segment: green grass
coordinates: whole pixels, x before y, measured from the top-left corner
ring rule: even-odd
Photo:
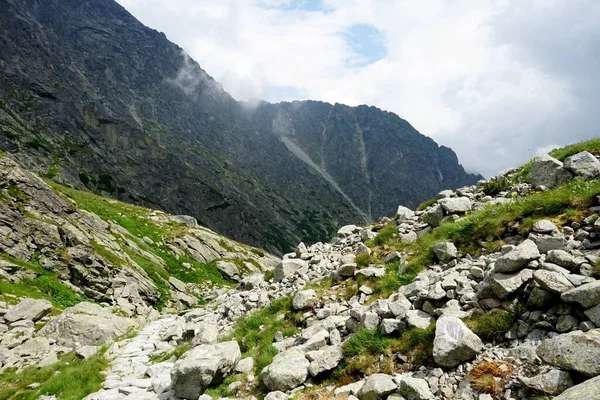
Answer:
[[[421,203],[416,209],[418,211],[423,211],[429,207],[435,204],[438,201],[434,198],[431,198]]]
[[[277,351],[272,345],[276,332],[281,331],[284,335],[291,336],[298,332],[297,325],[300,313],[293,313],[291,305],[292,301],[291,297],[285,297],[273,301],[265,308],[255,312],[251,315],[240,319],[236,324],[233,331],[232,336],[239,344],[243,354],[242,357],[252,357],[254,360],[254,367],[257,374],[261,372],[264,367],[270,364]],[[286,318],[277,318],[282,315]]]
[[[394,222],[388,224],[377,234],[373,240],[373,244],[378,246],[382,246],[390,243],[393,239],[398,237],[398,233],[396,225]]]
[[[355,263],[360,267],[368,267],[370,263],[375,263],[375,258],[370,254],[360,254],[355,257]]]
[[[62,400],[79,400],[87,395],[100,389],[104,380],[102,372],[109,365],[102,350],[96,355],[86,360],[79,359],[73,352],[62,357],[59,362],[47,367],[42,368],[28,367],[19,374],[13,370],[8,370],[0,374],[0,400],[33,400],[43,395],[53,395]],[[33,390],[27,387],[34,383],[41,383],[39,387]]]
[[[561,161],[572,155],[585,151],[589,152],[596,155],[600,154],[600,139],[591,139],[591,140],[583,142],[573,144],[560,148],[552,150],[549,155]]]
[[[203,393],[211,396],[215,399],[222,398],[234,395],[236,393],[231,393],[228,388],[230,384],[237,381],[241,381],[245,376],[239,374],[237,375],[230,375],[224,378],[223,382],[221,382],[217,387],[209,388]]]
[[[154,363],[158,363],[169,360],[173,357],[177,359],[181,357],[183,354],[191,349],[191,344],[192,343],[188,342],[181,343],[172,350],[168,352],[160,354],[157,354],[150,356],[150,360]]]
[[[434,365],[432,353],[433,349],[433,341],[435,337],[435,323],[426,329],[409,329],[400,336],[385,336],[377,330],[371,330],[361,329],[344,342],[342,349],[344,353],[344,359],[332,374],[333,378],[340,379],[348,379],[352,380],[370,374],[381,372],[389,374],[399,372],[395,357],[399,353],[407,356],[413,369],[423,366],[429,366]],[[382,358],[385,362],[381,362]]]
[[[487,181],[482,185],[482,189],[484,193],[489,196],[496,196],[501,192],[509,190],[512,187],[513,183],[511,180],[505,177],[498,178],[493,178]]]
[[[497,340],[502,340],[504,336],[517,321],[518,317],[518,310],[505,311],[503,310],[497,310],[499,311],[490,312],[476,316],[464,321],[469,328],[483,340],[490,342]]]

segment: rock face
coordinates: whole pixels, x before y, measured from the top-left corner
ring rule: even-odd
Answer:
[[[273,362],[262,370],[261,375],[264,383],[271,391],[283,391],[292,389],[304,383],[308,375],[309,362],[304,355],[302,351],[296,349],[292,349],[274,357]]]
[[[441,316],[436,323],[436,332],[434,341],[433,358],[438,365],[446,367],[454,367],[473,358],[478,353],[482,350],[483,344],[479,337],[472,332],[460,319],[450,316]]]
[[[587,376],[592,377],[600,374],[600,330],[597,329],[586,332],[576,331],[560,335],[550,339],[544,340],[537,350],[537,354],[544,362],[562,369],[575,371]]]
[[[132,325],[132,320],[115,315],[98,305],[85,302],[83,302],[65,310],[58,316],[51,319],[40,331],[41,335],[54,339],[64,346],[75,348],[81,345],[102,345],[107,343],[117,337],[126,334]]]
[[[179,397],[186,399],[197,399],[209,385],[219,383],[232,371],[240,360],[241,354],[237,341],[231,341],[210,345],[203,345],[196,347],[186,353],[175,363],[175,368],[172,372],[172,379],[174,392]]]
[[[77,0],[39,5],[35,2],[10,2],[4,7],[0,20],[3,48],[0,64],[8,68],[0,79],[0,97],[11,111],[1,109],[0,148],[23,154],[22,158],[45,172],[55,153],[60,180],[179,214],[191,215],[212,229],[240,241],[252,243],[273,252],[287,252],[299,241],[317,242],[329,239],[340,225],[393,214],[399,202],[414,207],[441,190],[475,183],[479,177],[465,173],[453,151],[422,135],[397,115],[367,106],[354,107],[310,101],[274,104],[262,102],[251,108],[235,100],[197,64],[163,34],[144,26],[113,0],[100,0],[81,8]],[[30,100],[21,101],[9,95],[17,91]],[[102,93],[102,105],[89,100]],[[84,151],[93,142],[94,152]],[[120,169],[127,164],[127,173]]]

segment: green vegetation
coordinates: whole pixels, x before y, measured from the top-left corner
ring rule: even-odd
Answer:
[[[168,352],[160,354],[157,354],[150,356],[150,360],[154,363],[158,363],[169,360],[173,357],[177,359],[181,357],[184,353],[191,349],[191,342],[187,341],[177,345],[174,349]]]
[[[370,330],[362,329],[357,332],[343,344],[344,359],[333,373],[333,377],[339,379],[357,377],[379,372],[392,373],[400,371],[395,360],[398,353],[406,355],[413,367],[433,365],[432,353],[433,349],[433,341],[435,337],[435,323],[426,329],[410,329],[406,331],[399,337],[385,336],[377,330]],[[383,362],[380,361],[383,354]]]
[[[375,262],[375,260],[373,256],[369,254],[362,254],[355,257],[355,263],[360,267],[368,267],[369,265],[370,264]]]
[[[600,154],[600,139],[593,139],[588,141],[572,144],[564,147],[552,150],[549,155],[561,161],[563,161],[568,157],[581,152],[586,151],[596,155]]]
[[[226,377],[219,385],[213,388],[209,388],[203,393],[211,396],[216,399],[232,396],[236,393],[231,393],[228,387],[231,383],[238,381],[242,381],[245,376],[240,374],[234,375],[230,375]]]
[[[429,207],[435,204],[437,200],[434,198],[422,202],[416,209],[418,211],[423,211]]]
[[[235,326],[231,337],[238,342],[242,351],[242,357],[253,357],[255,370],[260,372],[264,367],[270,364],[277,351],[272,345],[276,332],[281,331],[285,337],[293,336],[299,331],[297,327],[299,323],[299,318],[301,314],[292,312],[292,300],[290,296],[272,301],[266,308],[256,311],[251,315],[238,320]]]
[[[501,177],[499,178],[493,178],[483,184],[482,189],[485,194],[489,196],[496,196],[501,192],[506,191],[510,189],[513,183],[511,180],[505,177]]]
[[[376,236],[373,240],[373,244],[379,246],[383,246],[390,243],[394,238],[398,238],[398,232],[395,223],[390,223],[385,226]]]
[[[509,331],[512,326],[517,322],[519,311],[515,309],[510,311],[499,310],[479,315],[464,321],[469,328],[483,340],[487,341],[502,340],[505,333]]]
[[[70,307],[82,301],[90,301],[86,297],[79,295],[57,278],[53,272],[45,270],[38,262],[38,255],[35,255],[28,263],[14,258],[5,253],[0,252],[0,258],[30,270],[38,275],[34,278],[29,278],[25,279],[20,283],[7,282],[0,279],[0,297],[4,294],[9,294],[21,297],[28,297],[42,299],[46,299],[52,302],[55,307],[60,308],[65,308]]]
[[[63,400],[79,400],[87,395],[100,389],[104,380],[103,370],[107,367],[108,363],[104,356],[104,350],[86,360],[79,359],[73,352],[62,357],[59,362],[45,368],[28,367],[19,374],[14,370],[8,370],[0,374],[0,400],[31,400],[36,399],[42,395],[54,395]],[[34,389],[28,386],[38,382],[40,386]]]

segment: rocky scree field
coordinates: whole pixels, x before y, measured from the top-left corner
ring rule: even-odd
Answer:
[[[421,399],[600,399],[600,197],[600,140],[596,140],[563,148],[476,185],[443,192],[414,211],[400,205],[395,216],[365,227],[343,226],[330,243],[302,244],[280,260],[222,239],[219,257],[237,268],[238,274],[229,274],[219,261],[195,258],[190,238],[197,229],[187,217],[174,217],[98,198],[123,209],[110,217],[85,205],[86,193],[50,186],[4,158],[3,204],[28,223],[13,217],[11,245],[4,243],[8,268],[1,283],[14,291],[4,295],[0,345],[0,398],[173,399]],[[72,254],[72,242],[63,240],[69,222],[87,238],[92,225],[83,215],[96,221],[104,250],[114,248],[100,232],[108,231],[125,255],[113,249],[125,262],[101,269],[88,261],[93,278],[112,272],[105,298],[96,298],[74,271],[80,260],[61,259],[70,275],[64,280],[45,258],[51,251],[42,251],[41,234],[17,235],[25,229],[38,229],[42,209],[32,188],[44,188],[74,211],[54,207],[52,216],[63,214],[57,240]],[[168,274],[180,274],[178,282],[167,277],[171,297],[162,304],[152,296],[149,265],[158,266],[146,251],[160,260],[164,250],[207,275],[213,265],[223,281],[184,282],[186,267],[163,266]],[[30,283],[45,276],[62,284],[76,296],[71,304],[61,306],[53,292]],[[153,224],[154,237],[120,219],[121,214]],[[185,284],[186,295],[199,300],[191,306],[177,297],[179,281]],[[127,240],[132,242],[133,254],[142,254],[150,263],[139,263],[128,252]],[[109,263],[111,258],[84,242],[79,244]],[[88,385],[73,385],[84,369],[89,379]],[[43,345],[47,350],[44,357],[31,355]],[[122,281],[126,275],[131,289],[120,291]],[[21,174],[31,182],[24,186]],[[225,277],[238,281],[235,287]]]

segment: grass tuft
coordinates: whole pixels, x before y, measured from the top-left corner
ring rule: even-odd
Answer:
[[[512,311],[496,310],[469,319],[464,321],[467,326],[477,335],[483,340],[490,342],[503,339],[505,333],[509,331],[512,326],[517,322],[518,316],[518,311]]]
[[[497,361],[483,360],[474,366],[468,376],[470,382],[474,389],[480,392],[491,394],[493,396],[498,398],[504,393],[504,387],[516,370],[515,366],[503,361]]]

